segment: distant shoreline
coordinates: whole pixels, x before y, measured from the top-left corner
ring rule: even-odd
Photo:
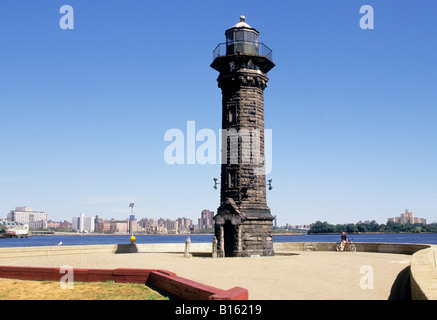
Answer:
[[[18,239],[13,238],[4,240],[0,239],[0,248],[5,247],[55,246],[62,241],[63,245],[93,245],[118,244],[122,243],[126,244],[130,243],[130,235],[124,234],[117,234],[102,236],[102,234],[90,234],[66,233],[65,232],[47,236],[31,236],[27,239],[22,238]],[[394,243],[437,244],[437,233],[390,233],[382,233],[374,234],[360,234],[348,235],[348,239],[352,239],[356,242],[389,243]],[[210,243],[214,236],[211,234],[157,235],[136,235],[136,243],[140,244],[145,243],[183,243],[189,237],[193,243]],[[339,234],[300,234],[293,233],[289,234],[282,233],[273,235],[273,241],[278,243],[289,242],[337,242],[341,239]]]
[[[32,234],[32,236],[131,236],[131,234],[114,234],[94,233],[84,233],[86,234],[80,233],[59,232],[55,232],[52,234]],[[212,236],[215,234],[213,233],[194,233],[192,234],[134,234],[134,236],[174,236],[198,236],[207,235]],[[288,232],[277,232],[273,233],[274,236],[285,235],[297,235],[295,236],[304,235],[308,233]]]
[[[113,234],[91,233],[87,233],[83,234],[79,233],[59,232],[55,232],[52,234],[35,234],[35,235],[31,233],[31,236],[113,236],[130,237],[132,234]],[[342,233],[308,233],[286,232],[275,232],[272,236],[279,236],[284,235],[291,236],[314,235],[338,235]],[[134,234],[134,236],[188,236],[186,237],[195,236],[213,236],[213,233],[200,233],[196,234]],[[347,235],[372,234],[378,235],[381,234],[416,234],[413,232],[355,232],[351,233],[346,233]],[[432,232],[420,232],[419,234],[437,234]]]
[[[52,234],[41,234],[44,236],[122,236],[126,237],[127,236],[131,236],[131,234],[123,234],[117,233],[119,234],[115,234],[109,233],[111,234],[97,233],[84,233],[86,234],[78,233],[58,232],[56,232]],[[150,236],[176,236],[174,235],[183,236],[189,236],[210,235],[214,235],[211,233],[200,233],[198,234],[134,234],[134,236],[141,236],[145,235]],[[39,236],[39,234],[35,235],[32,236]]]
[[[349,232],[351,233],[346,232],[345,233],[349,235],[366,234],[435,234],[435,232]],[[342,233],[340,232],[336,232],[338,233],[309,233],[307,234],[316,235],[338,235]]]

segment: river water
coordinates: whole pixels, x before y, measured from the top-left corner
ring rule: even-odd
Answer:
[[[0,239],[0,247],[21,247],[44,246],[56,246],[60,241],[64,245],[94,245],[117,244],[126,244],[130,243],[130,235],[45,235],[43,236],[34,236],[27,238],[8,238]],[[348,239],[352,239],[355,242],[392,243],[408,243],[431,244],[437,244],[437,233],[407,233],[405,234],[358,234],[348,235]],[[187,237],[189,236],[192,243],[212,242],[212,235],[141,235],[136,235],[136,244],[153,243],[184,243]],[[274,242],[340,242],[340,234],[316,235],[278,235],[274,236]]]

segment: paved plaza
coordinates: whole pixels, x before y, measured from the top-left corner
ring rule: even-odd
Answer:
[[[388,300],[394,282],[401,271],[410,265],[411,255],[361,252],[323,252],[301,251],[278,254],[272,257],[230,258],[220,258],[214,259],[207,256],[195,255],[190,258],[186,258],[180,253],[146,253],[69,255],[28,258],[4,259],[0,260],[0,265],[53,267],[70,266],[74,268],[130,268],[163,269],[174,272],[179,276],[193,280],[225,290],[237,286],[249,289],[249,299],[270,300],[340,300],[344,299],[357,300]]]

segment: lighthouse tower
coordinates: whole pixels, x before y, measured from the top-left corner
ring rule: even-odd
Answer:
[[[239,257],[256,255],[269,256],[274,254],[273,247],[273,218],[266,201],[266,188],[264,142],[264,91],[267,86],[268,80],[267,74],[275,65],[272,61],[272,53],[270,49],[259,41],[259,32],[245,22],[245,17],[241,16],[239,22],[225,32],[226,38],[226,43],[220,43],[214,51],[214,57],[211,67],[220,73],[217,80],[222,92],[222,152],[220,194],[220,205],[214,218],[215,222],[215,235],[218,241],[217,246],[219,256],[234,256]]]

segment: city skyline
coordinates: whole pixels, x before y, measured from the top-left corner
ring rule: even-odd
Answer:
[[[25,206],[17,207],[14,210],[10,210],[10,213],[4,218],[0,217],[0,221],[4,221],[9,220],[21,222],[23,218],[18,219],[11,219],[15,212],[25,213],[27,211],[32,214],[36,213],[40,214],[44,214],[46,218],[44,222],[47,226],[47,222],[58,223],[62,223],[67,222],[74,225],[79,225],[78,218],[83,217],[95,220],[100,220],[105,222],[118,221],[129,223],[132,211],[128,214],[130,216],[118,218],[102,216],[99,214],[91,214],[90,216],[86,216],[84,212],[81,212],[79,216],[73,216],[68,219],[58,220],[49,218],[47,213],[38,211],[33,211],[31,207]],[[164,221],[170,222],[179,221],[183,221],[184,228],[186,226],[187,220],[192,228],[197,229],[211,228],[214,227],[214,223],[213,219],[215,212],[208,209],[204,209],[200,211],[200,217],[194,218],[179,216],[173,220],[167,217],[157,215],[152,217],[139,217],[133,214],[134,221],[139,222],[146,220],[155,221],[155,222]],[[404,224],[408,223],[431,224],[435,224],[437,221],[427,222],[424,218],[415,217],[413,212],[406,209],[403,213],[400,213],[400,217],[388,217],[380,224],[385,224],[391,221],[392,222]],[[275,215],[274,226],[276,228],[284,228],[289,229],[307,227],[317,222],[317,221],[302,224],[298,224],[290,222],[284,222],[278,223]],[[357,223],[362,222],[366,223],[377,220],[373,219],[360,219],[360,220],[348,222],[351,223]],[[41,221],[37,220],[36,223],[35,228],[40,228]],[[329,223],[330,221],[322,220]]]
[[[0,86],[1,137],[2,165],[0,169],[0,215],[3,219],[12,208],[26,205],[45,212],[56,221],[67,220],[82,213],[107,215],[122,220],[130,215],[129,203],[135,202],[135,216],[197,217],[204,208],[217,212],[220,192],[214,188],[214,178],[220,178],[220,164],[198,164],[168,165],[163,156],[170,142],[163,139],[167,130],[176,129],[183,133],[186,153],[188,140],[187,123],[195,120],[195,133],[207,128],[218,134],[221,123],[221,95],[216,82],[217,74],[210,66],[216,44],[225,41],[224,30],[235,24],[241,15],[245,15],[248,23],[260,31],[260,37],[272,50],[276,66],[270,73],[269,87],[265,94],[265,129],[272,129],[272,167],[266,179],[272,179],[273,190],[267,190],[267,201],[279,224],[309,224],[318,220],[339,223],[373,220],[384,224],[388,217],[397,217],[406,207],[429,223],[437,221],[437,171],[433,168],[437,162],[437,92],[434,87],[437,79],[435,1],[425,0],[419,5],[412,1],[340,1],[335,5],[322,1],[253,1],[249,3],[225,1],[211,12],[212,3],[194,0],[188,4],[175,1],[148,3],[141,1],[92,1],[74,1],[74,30],[60,29],[60,9],[64,1],[46,2],[3,1],[0,5],[0,36],[2,40]],[[359,23],[361,5],[372,5],[376,17],[374,30],[362,30]],[[194,140],[195,150],[205,142]]]

